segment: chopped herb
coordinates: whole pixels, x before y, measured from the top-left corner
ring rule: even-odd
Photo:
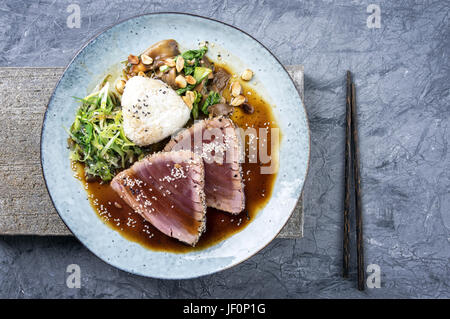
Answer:
[[[194,120],[198,118],[199,114],[199,104],[202,98],[202,94],[198,92],[194,91],[195,97],[195,101],[194,99],[193,106],[191,112]]]
[[[164,73],[170,69],[170,67],[166,65],[161,65],[163,66],[160,66],[159,70],[163,73]]]
[[[188,50],[181,54],[185,61],[184,71],[185,75],[190,75],[194,73],[196,67],[199,66],[201,60],[208,50],[209,49],[205,46],[197,50]],[[188,61],[192,61],[192,64],[189,64]]]
[[[219,103],[221,99],[220,94],[214,91],[210,91],[210,92],[203,105],[201,109],[204,114],[208,114],[208,107],[211,105],[217,104]]]
[[[194,89],[196,85],[197,84],[191,84],[193,85],[188,85],[184,88],[177,89],[176,92],[178,95],[182,95],[183,94],[187,91],[190,91]]]

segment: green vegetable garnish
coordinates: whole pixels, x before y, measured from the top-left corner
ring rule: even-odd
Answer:
[[[191,112],[194,120],[198,118],[199,112],[199,104],[202,98],[202,94],[198,92],[194,91],[195,97],[195,101],[194,99],[193,106]]]
[[[208,114],[208,107],[211,105],[217,104],[220,102],[221,98],[220,94],[214,91],[210,91],[210,92],[203,105],[201,109],[204,114]]]
[[[186,91],[193,91],[197,85],[207,78],[213,71],[209,68],[200,66],[200,62],[208,50],[206,46],[196,50],[188,50],[181,54],[185,62],[183,71],[185,76],[192,75],[196,81],[196,83],[187,86],[176,90],[177,94],[182,95],[186,93]],[[198,119],[200,109],[204,114],[208,114],[208,107],[215,104],[220,103],[221,97],[219,93],[211,91],[208,95],[205,101],[201,107],[201,109],[199,104],[202,98],[201,94],[195,91],[194,92],[196,95],[195,101],[193,103],[191,112],[194,119]]]
[[[170,69],[170,67],[166,65],[161,65],[163,66],[160,66],[159,70],[163,73],[164,73]]]
[[[211,69],[202,67],[195,67],[194,76],[193,76],[197,83],[188,85],[184,88],[177,89],[176,91],[178,95],[182,95],[183,94],[187,91],[189,91],[193,90],[196,86],[198,84],[208,76],[212,71]]]
[[[182,55],[185,60],[189,60],[196,59],[201,60],[208,50],[208,49],[205,45],[197,50],[191,50],[185,51]]]
[[[197,84],[191,84],[193,85],[188,85],[184,88],[177,89],[176,92],[178,95],[182,95],[183,94],[187,91],[190,91],[194,89],[196,85]]]
[[[195,80],[199,83],[209,75],[212,71],[211,69],[203,67],[195,67],[194,74],[193,76]]]
[[[209,49],[205,46],[197,50],[188,50],[181,54],[185,61],[184,71],[185,75],[190,75],[194,73],[195,68],[199,65],[200,61]],[[191,61],[194,62],[190,65],[187,61]]]
[[[140,159],[145,155],[143,150],[132,142],[128,140],[124,133],[122,123],[123,119],[120,107],[120,100],[114,93],[109,90],[109,83],[106,83],[101,90],[94,93],[80,100],[81,104],[77,112],[76,118],[68,132],[74,143],[71,143],[71,150],[70,159],[85,163],[85,172],[87,175],[100,177],[103,181],[110,181],[119,170],[127,167],[135,161]]]

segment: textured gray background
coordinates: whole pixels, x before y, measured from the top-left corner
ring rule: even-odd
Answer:
[[[449,55],[450,49],[449,1],[279,1],[138,1],[80,1],[82,24],[80,29],[70,29],[66,27],[67,5],[74,1],[50,1],[28,2],[9,0],[0,2],[0,66],[65,66],[84,42],[106,27],[135,14],[160,11],[182,11],[213,17],[241,28],[256,37],[277,55],[284,64],[305,64],[305,98],[312,134],[311,165],[305,191],[305,239],[277,239],[257,255],[240,265],[224,272],[194,280],[178,281],[154,280],[131,275],[110,267],[92,255],[74,238],[0,237],[0,297],[235,297],[358,297],[450,297],[450,177],[448,148],[449,138],[450,93],[449,89],[450,71]],[[358,292],[355,288],[353,268],[351,281],[341,279],[342,196],[344,133],[344,75],[347,68],[354,72],[358,91],[366,262],[380,265],[382,273],[382,288]],[[72,263],[80,264],[82,274],[82,289],[68,289],[65,284],[66,266]],[[382,29],[367,29],[367,5],[372,2],[381,5]]]

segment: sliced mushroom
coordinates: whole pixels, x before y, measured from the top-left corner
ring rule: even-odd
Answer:
[[[180,54],[178,47],[178,45],[176,41],[172,39],[164,40],[158,42],[154,44],[148,48],[142,53],[152,58],[154,62],[153,64],[154,68],[159,68],[163,63],[164,65],[164,60],[168,58],[172,58]]]
[[[203,80],[200,83],[195,86],[194,90],[202,94],[205,98],[206,95],[207,97],[208,91],[206,87],[207,78]]]
[[[200,60],[200,63],[203,68],[204,67],[211,69],[213,69],[213,65],[209,60],[209,59],[205,57]]]
[[[216,66],[215,70],[214,77],[212,81],[212,89],[218,92],[220,92],[226,87],[229,80],[231,76],[230,75],[225,69]]]
[[[253,114],[254,112],[254,107],[252,106],[248,103],[244,103],[239,106],[243,109],[243,111],[248,114]]]
[[[89,174],[85,174],[85,178],[86,182],[90,183],[99,182],[100,180],[101,179],[97,176]]]
[[[221,115],[226,116],[232,113],[233,113],[234,108],[231,106],[227,104],[223,103],[218,103],[220,104],[215,104],[208,107],[208,112],[214,116],[219,116]]]
[[[176,70],[175,68],[171,68],[169,71],[163,74],[162,73],[161,80],[173,88],[177,88],[176,79]]]

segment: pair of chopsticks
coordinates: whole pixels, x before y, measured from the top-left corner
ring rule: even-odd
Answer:
[[[353,179],[355,208],[356,230],[357,260],[357,267],[358,289],[364,290],[365,281],[364,264],[363,237],[362,211],[361,202],[361,192],[359,162],[359,153],[357,127],[356,114],[356,103],[355,88],[350,71],[347,71],[346,98],[346,129],[345,152],[345,166],[344,181],[345,185],[344,208],[344,225],[343,248],[343,277],[348,278],[349,271],[350,251],[349,243],[350,239],[350,226],[351,190],[352,185],[351,174],[353,170]]]

